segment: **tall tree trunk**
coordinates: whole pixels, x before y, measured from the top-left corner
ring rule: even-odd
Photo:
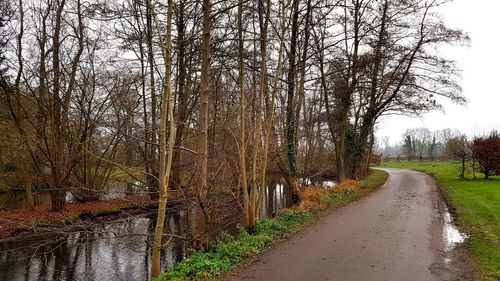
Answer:
[[[29,172],[29,168],[27,167],[27,163],[22,163],[21,165],[22,167],[20,173],[21,171],[21,176],[23,187],[26,193],[26,204],[28,209],[33,210],[35,206],[33,194],[32,189],[32,177],[30,173]]]
[[[168,0],[167,15],[167,32],[165,40],[161,39],[162,45],[162,52],[165,65],[165,79],[163,89],[163,94],[160,115],[160,132],[159,136],[160,140],[160,166],[158,178],[159,190],[159,205],[158,210],[152,250],[151,273],[151,277],[159,277],[161,270],[161,258],[162,240],[166,215],[166,210],[168,195],[168,188],[173,156],[173,146],[175,138],[175,128],[173,112],[172,90],[171,81],[171,74],[172,30],[173,0]],[[169,125],[168,144],[167,141],[167,121]],[[157,27],[159,30],[159,23]]]
[[[369,159],[371,152],[372,140],[368,141],[369,138],[375,124],[378,114],[376,101],[379,82],[379,72],[381,67],[383,56],[383,48],[385,44],[386,28],[387,19],[388,1],[385,1],[383,7],[380,28],[374,52],[374,57],[373,68],[370,80],[370,92],[368,108],[362,118],[362,122],[360,130],[360,142],[359,153],[354,154],[353,163],[353,169],[351,177],[357,179],[365,176],[368,171],[368,167],[363,160],[364,157]]]
[[[144,133],[144,140],[146,140],[143,145],[143,156],[144,166],[146,174],[146,182],[149,186],[149,182],[151,181],[150,176],[152,173],[150,163],[150,153],[151,149],[150,146],[153,145],[150,141],[151,140],[150,133],[149,115],[147,91],[147,74],[148,72],[146,64],[146,55],[148,56],[147,61],[149,62],[149,47],[148,43],[149,37],[149,31],[146,26],[146,49],[145,51],[142,39],[139,44],[140,57],[141,71],[141,84],[142,106],[143,119]],[[150,16],[150,1],[148,0],[146,3],[146,22]],[[139,25],[142,20],[142,15],[137,14],[137,24]],[[137,10],[140,10],[139,3],[137,2]]]
[[[462,159],[461,163],[462,161],[461,169],[460,178],[463,179],[465,178],[465,164],[466,156],[464,153],[461,158],[462,158],[461,161]]]
[[[279,85],[281,81],[284,46],[284,39],[280,43],[278,54],[278,60],[277,65],[275,71],[272,92],[270,101],[266,105],[266,114],[264,134],[264,144],[262,160],[261,175],[261,184],[262,188],[266,188],[267,184],[267,180],[266,177],[269,153],[270,148],[272,139],[271,137],[275,132],[275,128],[274,124],[275,120],[275,103]],[[279,0],[280,12],[281,12],[280,25],[281,29],[280,38],[284,38],[284,36],[286,29],[286,6],[284,2]],[[270,2],[268,2],[268,11],[272,10],[271,9]]]
[[[63,19],[63,12],[67,1],[63,0],[57,3],[57,8],[55,14],[55,21],[52,40],[52,91],[49,96],[49,105],[47,125],[45,135],[48,139],[48,154],[50,158],[51,167],[52,207],[52,211],[62,211],[65,204],[66,190],[68,183],[68,178],[78,157],[77,152],[73,151],[68,147],[69,131],[69,108],[73,90],[75,85],[77,71],[81,55],[84,49],[84,37],[81,8],[79,0],[76,1],[78,22],[75,35],[78,40],[78,49],[71,61],[71,71],[67,78],[68,82],[67,88],[63,91],[61,85],[62,79],[65,75],[61,68],[62,64],[60,57],[62,52],[61,49],[62,42],[61,35]],[[80,140],[80,143],[86,141],[84,134]]]
[[[19,32],[17,38],[17,56],[19,67],[16,77],[15,82],[15,91],[17,96],[19,97],[21,93],[20,88],[20,81],[22,74],[23,70],[22,49],[22,42],[24,31],[24,13],[23,0],[19,0],[18,4],[19,14]],[[26,196],[27,206],[30,210],[34,208],[35,204],[32,189],[32,176],[29,171],[28,164],[23,164],[21,174],[24,188],[26,192]],[[28,138],[25,134],[24,130],[19,122],[16,114],[12,107],[10,95],[10,91],[3,89],[7,92],[7,101],[9,109],[22,139],[23,139],[23,144],[26,149],[30,154],[33,160],[35,154],[29,146]]]
[[[324,51],[325,50],[324,45],[324,41],[325,37],[323,31],[320,37],[316,37],[316,45],[318,49],[317,51],[317,55],[319,66],[320,74],[321,92],[325,105],[326,116],[328,128],[331,137],[334,141],[336,138],[336,129],[334,121],[334,116],[332,110],[333,105],[330,100],[330,93],[327,84],[327,79],[325,70]]]
[[[238,3],[238,53],[239,85],[240,107],[240,128],[239,145],[240,167],[240,181],[242,189],[243,202],[242,203],[244,220],[245,227],[250,227],[252,223],[249,211],[249,193],[248,186],[246,154],[247,153],[246,130],[246,100],[244,84],[244,53],[243,30],[242,16],[243,14],[243,0],[239,0]]]
[[[259,162],[258,162],[262,149],[262,142],[261,138],[263,129],[263,114],[265,114],[265,100],[268,100],[267,69],[266,59],[267,61],[267,43],[270,8],[270,0],[267,0],[265,4],[263,0],[258,0],[258,8],[260,32],[261,69],[260,88],[256,113],[256,125],[254,138],[253,153],[252,183],[251,196],[251,224],[258,216],[261,190],[266,186],[260,184],[263,183],[259,180],[259,176],[266,173],[262,169],[263,166],[258,167]],[[262,165],[262,159],[259,163]]]
[[[295,114],[294,112],[296,130],[298,130],[300,121],[300,114],[303,103],[305,103],[305,80],[306,64],[308,52],[310,31],[309,33],[311,14],[311,0],[308,0],[306,5],[305,24],[303,32],[304,34],[304,38],[302,52],[300,60],[300,67],[299,72],[300,76],[299,83],[297,91],[297,95],[298,97],[297,102],[295,106]],[[295,147],[298,147],[298,139],[296,136],[295,141],[296,142]],[[304,171],[304,167],[302,167],[301,170],[302,174]]]
[[[157,140],[158,127],[157,122],[157,100],[155,78],[154,71],[155,71],[154,67],[155,59],[154,61],[153,40],[153,17],[154,9],[152,0],[147,0],[146,11],[146,37],[148,58],[151,106],[150,112],[150,132],[148,142],[153,145],[149,145],[150,150],[148,153],[147,165],[150,171],[150,175],[148,175],[148,186],[154,191],[158,190],[157,182],[156,178],[158,174],[158,159],[157,146],[155,144]],[[151,193],[153,199],[157,196],[155,193]]]
[[[60,96],[61,90],[61,73],[60,50],[61,44],[60,37],[62,21],[62,15],[64,8],[65,0],[62,0],[59,4],[56,10],[55,23],[52,44],[53,54],[52,58],[53,78],[53,86],[51,96],[50,118],[49,122],[52,132],[48,133],[50,139],[49,144],[50,148],[49,150],[52,156],[51,174],[52,176],[52,188],[55,189],[51,191],[52,203],[52,211],[63,211],[65,200],[65,193],[61,189],[65,187],[63,182],[64,178],[63,174],[66,169],[65,152],[64,130],[62,122],[62,100]]]
[[[299,0],[293,0],[292,5],[293,12],[292,21],[292,30],[289,57],[289,67],[287,79],[288,84],[287,89],[286,120],[286,139],[287,145],[288,169],[288,182],[292,191],[292,199],[295,205],[300,201],[299,193],[300,195],[299,184],[296,178],[297,176],[297,162],[296,139],[297,135],[296,128],[295,103],[294,101],[295,97],[296,60],[298,33]]]
[[[473,179],[476,180],[476,171],[475,164],[476,160],[473,154],[472,157],[472,165]]]
[[[352,54],[348,50],[350,49],[348,45],[350,40],[348,34],[348,19],[350,12],[345,2],[344,9],[345,40],[347,58],[349,62],[348,74],[344,81],[339,81],[340,85],[337,89],[337,101],[338,101],[336,118],[339,124],[338,128],[337,137],[335,141],[335,147],[337,170],[339,182],[347,179],[346,162],[346,144],[347,132],[349,128],[349,110],[352,100],[352,96],[357,87],[359,66],[358,59],[358,55],[360,40],[360,28],[361,22],[360,18],[362,14],[361,9],[362,1],[356,0],[353,1],[354,7],[354,11],[352,12],[353,20],[353,25]]]
[[[201,70],[200,93],[199,131],[198,133],[199,149],[199,173],[198,192],[200,208],[203,215],[205,229],[201,230],[199,242],[199,247],[204,250],[208,245],[208,229],[207,227],[210,221],[209,212],[207,204],[208,198],[208,184],[207,180],[208,172],[208,114],[210,95],[210,88],[209,84],[210,76],[210,68],[211,44],[210,40],[211,20],[211,0],[203,0],[202,9],[203,16],[202,31],[202,47]]]
[[[186,43],[184,38],[185,28],[185,0],[180,0],[178,8],[179,12],[177,22],[178,44],[178,54],[177,58],[178,70],[177,86],[178,84],[177,99],[178,101],[176,123],[177,121],[175,144],[176,147],[182,147],[184,138],[185,124],[187,118],[188,104],[188,99],[186,87],[186,62],[185,64]],[[172,188],[177,189],[182,187],[182,174],[181,163],[182,159],[180,150],[174,150],[172,178]]]

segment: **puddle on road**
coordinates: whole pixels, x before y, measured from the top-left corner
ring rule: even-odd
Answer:
[[[459,231],[457,227],[453,224],[449,210],[445,205],[443,216],[444,220],[443,229],[443,237],[445,245],[445,250],[447,253],[454,249],[456,245],[464,242],[468,237],[468,235]],[[446,257],[444,261],[448,263],[451,262],[450,258]]]

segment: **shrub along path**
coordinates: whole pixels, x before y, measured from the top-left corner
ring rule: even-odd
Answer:
[[[235,275],[231,280],[360,280],[464,280],[470,278],[470,267],[460,256],[448,255],[444,252],[442,210],[443,202],[433,179],[429,176],[419,172],[400,170],[387,170],[390,175],[388,181],[376,192],[360,200],[339,209],[322,218],[316,223],[293,235],[289,239],[267,251],[251,264]],[[445,263],[445,258],[453,258],[451,262]]]

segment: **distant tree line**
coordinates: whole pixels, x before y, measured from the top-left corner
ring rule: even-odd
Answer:
[[[471,166],[473,172],[478,171],[484,174],[486,178],[496,175],[500,175],[500,138],[497,131],[494,130],[488,135],[469,138],[456,129],[443,129],[434,132],[426,128],[414,128],[405,130],[401,144],[390,145],[387,137],[383,138],[377,150],[385,160],[389,159],[398,161],[404,159],[411,161],[417,161],[441,159],[448,159],[459,160],[461,163],[460,176],[464,178],[467,166]]]

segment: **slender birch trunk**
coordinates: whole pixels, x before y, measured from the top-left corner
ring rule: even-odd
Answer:
[[[254,138],[253,155],[252,182],[251,199],[251,224],[258,217],[259,207],[259,200],[261,191],[265,186],[265,182],[259,181],[259,176],[262,177],[263,173],[265,179],[264,161],[260,161],[261,167],[258,167],[259,155],[264,145],[262,141],[263,121],[263,115],[265,112],[265,107],[264,102],[269,99],[268,96],[267,73],[267,66],[266,62],[267,58],[267,49],[268,31],[270,12],[270,0],[267,0],[265,4],[263,0],[258,1],[258,8],[260,28],[260,40],[261,62],[261,75],[259,96],[256,117],[255,140]],[[259,175],[259,169],[262,173]]]
[[[159,134],[160,142],[160,151],[159,176],[158,180],[159,186],[159,205],[153,243],[151,269],[151,277],[159,277],[161,270],[161,257],[162,239],[166,214],[166,210],[168,195],[168,187],[173,155],[173,146],[175,138],[175,128],[173,112],[172,90],[171,81],[171,70],[172,30],[173,0],[168,0],[167,13],[167,32],[165,40],[160,34],[162,45],[162,52],[165,65],[165,79],[163,89],[163,93],[161,109],[160,126]],[[167,144],[167,122],[169,127],[168,142]],[[159,25],[155,16],[156,25],[159,30]]]
[[[246,158],[247,149],[246,144],[246,100],[244,84],[244,56],[243,33],[243,25],[242,21],[243,7],[243,0],[238,0],[238,26],[239,56],[238,66],[239,68],[239,79],[240,111],[240,135],[239,139],[240,173],[240,178],[243,195],[243,205],[242,203],[245,227],[249,227],[251,225],[249,209],[249,197]]]
[[[261,171],[261,185],[263,189],[267,184],[266,176],[269,153],[270,148],[271,136],[274,132],[274,120],[276,96],[278,91],[278,86],[281,80],[282,73],[283,53],[284,47],[284,43],[283,39],[281,40],[279,49],[278,54],[278,60],[274,76],[273,87],[270,101],[267,106],[266,121],[265,123],[263,157]],[[281,30],[280,31],[280,38],[285,38],[284,37],[286,29],[286,6],[283,0],[279,2],[281,14],[280,23]],[[269,6],[268,11],[271,7]]]
[[[158,102],[157,100],[156,85],[154,72],[155,70],[154,61],[153,38],[153,21],[156,21],[154,11],[154,0],[147,0],[146,7],[146,30],[147,52],[149,72],[149,79],[151,103],[150,126],[145,134],[148,134],[147,139],[150,143],[156,143],[157,139],[158,130],[157,117],[158,119],[157,106]],[[146,165],[149,169],[152,176],[148,176],[148,184],[152,189],[156,191],[158,187],[156,185],[155,177],[158,173],[159,158],[156,156],[158,151],[156,145],[149,145],[149,151],[146,152],[147,157],[146,161]],[[153,200],[155,199],[156,193],[152,193]]]

